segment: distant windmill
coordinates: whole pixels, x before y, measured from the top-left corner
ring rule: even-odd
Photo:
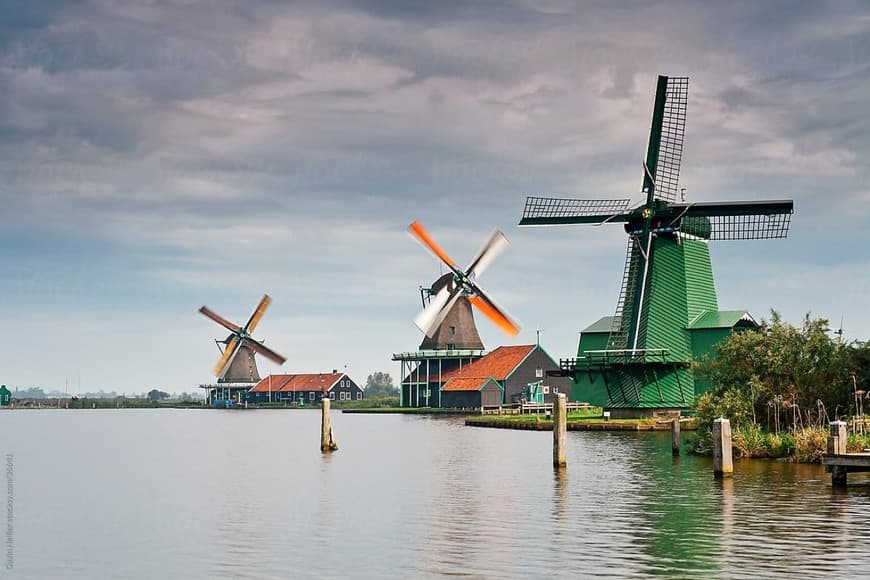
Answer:
[[[205,306],[200,307],[199,312],[216,322],[231,332],[227,339],[218,343],[224,345],[221,357],[214,369],[214,373],[218,378],[218,382],[230,383],[239,382],[255,382],[260,380],[254,356],[255,352],[280,365],[285,362],[285,358],[252,337],[253,332],[262,318],[271,301],[269,295],[264,295],[254,312],[244,327],[240,327],[217,314]]]
[[[421,313],[413,321],[427,337],[433,337],[439,330],[446,317],[450,314],[457,302],[464,298],[478,309],[508,335],[514,336],[520,331],[520,325],[484,291],[477,281],[479,276],[509,243],[503,233],[497,230],[491,236],[465,270],[461,270],[456,263],[434,241],[418,220],[409,225],[408,231],[425,247],[451,269],[452,273],[441,277],[432,288],[433,294]]]
[[[643,164],[643,203],[631,209],[629,199],[591,200],[528,197],[520,226],[623,223],[628,237],[628,247],[615,316],[600,321],[584,332],[597,333],[600,339],[584,341],[582,334],[577,359],[562,360],[562,370],[579,385],[603,384],[608,394],[603,404],[627,408],[684,407],[692,403],[695,385],[690,363],[699,350],[712,349],[712,340],[701,341],[692,336],[700,316],[710,337],[714,336],[713,328],[731,328],[740,323],[755,324],[745,312],[725,324],[725,314],[733,315],[736,311],[719,313],[707,242],[711,240],[752,240],[787,237],[793,206],[792,200],[685,203],[685,193],[678,185],[683,146],[689,78],[659,76],[646,158]]]

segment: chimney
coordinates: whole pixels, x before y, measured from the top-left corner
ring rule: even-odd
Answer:
[[[337,374],[338,370],[337,372],[337,369],[333,369],[332,372],[332,374]]]

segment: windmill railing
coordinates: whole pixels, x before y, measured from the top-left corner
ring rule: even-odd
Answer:
[[[431,350],[425,350],[409,352],[396,353],[392,355],[392,361],[414,361],[427,359],[450,358],[479,358],[487,355],[490,351],[475,349],[433,349]]]
[[[566,372],[591,370],[597,368],[641,364],[647,365],[656,364],[672,366],[688,365],[688,361],[676,360],[670,357],[668,349],[613,349],[609,350],[594,350],[586,351],[581,357],[560,359],[560,370]]]

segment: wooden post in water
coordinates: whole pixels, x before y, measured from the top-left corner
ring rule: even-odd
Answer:
[[[830,430],[827,442],[827,453],[831,455],[842,455],[846,454],[847,434],[847,426],[845,421],[834,421],[830,423]]]
[[[321,439],[321,451],[325,453],[337,450],[338,447],[333,438],[330,416],[330,407],[331,401],[328,395],[324,393],[321,400],[322,410]]]
[[[565,393],[560,393],[554,398],[553,413],[553,465],[557,468],[565,467],[567,464],[566,454],[567,440],[567,401]]]
[[[672,442],[672,456],[680,456],[680,420],[678,416],[677,418],[673,419],[671,428]]]
[[[718,418],[714,420],[712,432],[713,444],[714,477],[718,478],[729,477],[733,475],[732,441],[730,423],[729,419]]]

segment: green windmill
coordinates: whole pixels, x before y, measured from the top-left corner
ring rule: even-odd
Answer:
[[[787,237],[793,207],[792,200],[687,203],[678,187],[688,95],[688,78],[659,76],[646,159],[643,164],[643,204],[632,208],[630,199],[589,200],[528,197],[520,226],[623,223],[629,239],[623,278],[615,315],[603,318],[582,331],[577,357],[560,361],[561,374],[573,378],[572,398],[616,410],[624,416],[649,415],[655,411],[681,409],[691,405],[697,395],[710,386],[695,379],[690,362],[702,354],[714,352],[714,345],[736,329],[757,326],[747,311],[719,311],[708,249],[709,240],[752,240]]]

